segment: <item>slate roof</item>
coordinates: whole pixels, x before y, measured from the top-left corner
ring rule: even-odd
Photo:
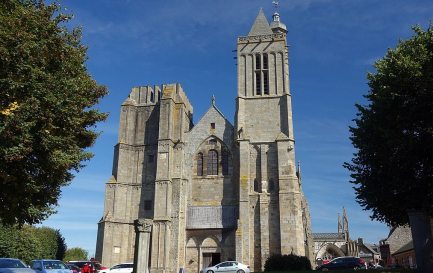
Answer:
[[[413,240],[412,240],[407,243],[408,244],[403,245],[403,246],[393,253],[391,254],[394,255],[402,253],[413,250],[414,248],[413,244]]]
[[[344,240],[344,234],[342,233],[312,233],[314,240]]]

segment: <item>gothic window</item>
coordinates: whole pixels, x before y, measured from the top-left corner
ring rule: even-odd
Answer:
[[[212,138],[213,139],[209,139],[208,143],[211,145],[216,145],[217,144],[217,140]]]
[[[269,95],[269,65],[268,54],[262,54],[264,55],[256,54],[255,57],[255,89],[256,95]]]
[[[228,175],[229,171],[228,172],[229,168],[229,155],[227,151],[223,151],[222,154],[222,174],[224,175]]]
[[[207,174],[210,175],[217,175],[218,173],[218,154],[216,150],[211,150],[208,152],[207,165]]]
[[[203,176],[203,154],[201,153],[199,153],[197,157],[197,176]]]
[[[259,192],[259,185],[257,179],[254,179],[254,192]]]

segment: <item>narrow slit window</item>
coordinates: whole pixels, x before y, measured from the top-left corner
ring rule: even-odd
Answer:
[[[158,101],[162,100],[161,99],[161,91],[158,91]]]
[[[215,123],[211,123],[210,126],[211,124],[211,129],[215,129]]]
[[[199,153],[197,157],[197,176],[203,176],[203,154],[201,153]]]
[[[253,188],[254,192],[259,192],[259,185],[257,179],[254,179],[254,183]]]
[[[151,95],[150,99],[152,101],[150,102],[154,102],[154,98],[155,100],[154,96],[154,92],[152,90]]]
[[[270,179],[268,185],[268,191],[270,192],[274,192],[275,188],[275,184],[273,179]]]
[[[152,208],[152,200],[144,200],[144,210],[151,210]]]

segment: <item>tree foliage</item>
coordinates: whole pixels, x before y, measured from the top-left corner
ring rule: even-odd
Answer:
[[[10,226],[0,226],[0,257],[16,257],[28,263],[32,260],[41,258],[48,259],[62,259],[64,258],[66,246],[65,241],[59,230],[55,230],[47,227],[41,227],[37,228],[27,225],[25,225],[21,228]]]
[[[400,41],[395,49],[389,49],[383,58],[375,63],[376,72],[367,74],[370,90],[365,97],[369,103],[365,106],[357,104],[358,113],[355,122],[356,126],[350,127],[352,143],[357,150],[351,162],[343,165],[350,171],[358,202],[366,209],[372,211],[372,218],[386,223],[390,225],[401,225],[409,222],[408,215],[409,210],[421,211],[433,216],[433,28],[431,24],[425,31],[419,26],[413,27],[414,35],[408,40]]]
[[[64,261],[68,261],[81,260],[88,260],[88,253],[87,251],[83,249],[78,247],[73,247],[75,248],[67,249],[65,254]]]
[[[266,261],[264,267],[266,271],[301,271],[312,270],[310,261],[307,257],[303,256],[298,256],[293,254],[285,255],[276,254],[270,256]]]
[[[68,185],[73,177],[73,173],[83,167],[83,161],[90,159],[92,155],[86,149],[94,143],[97,133],[92,130],[96,123],[105,119],[107,115],[97,110],[95,106],[106,93],[106,88],[97,84],[88,73],[85,66],[87,58],[86,47],[81,44],[81,32],[79,28],[69,29],[65,26],[71,17],[60,13],[60,6],[56,4],[45,5],[42,0],[1,0],[0,5],[0,187],[0,222],[7,224],[37,223],[47,218],[54,211],[62,186]]]

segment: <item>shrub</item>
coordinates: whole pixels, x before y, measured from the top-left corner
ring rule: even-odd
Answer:
[[[278,271],[299,270],[311,270],[311,264],[308,258],[304,256],[298,256],[293,254],[285,255],[276,254],[272,255],[266,260],[264,268],[265,268],[265,271]]]

